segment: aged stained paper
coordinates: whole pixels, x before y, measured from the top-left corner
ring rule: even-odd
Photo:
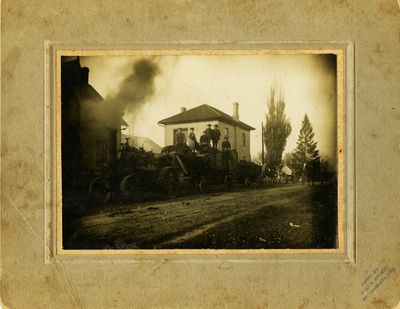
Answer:
[[[396,1],[383,1],[379,3],[318,1],[298,3],[294,6],[282,3],[224,1],[219,3],[183,1],[118,3],[83,1],[78,4],[51,2],[4,1],[2,9],[2,128],[1,297],[4,306],[12,308],[53,307],[103,308],[114,307],[187,307],[191,308],[242,307],[378,308],[395,307],[400,300],[399,282],[398,199],[397,165],[400,151],[400,140],[398,135],[399,117],[399,28],[400,9]],[[344,101],[346,112],[345,128],[346,136],[345,153],[348,163],[345,173],[346,203],[352,211],[345,214],[345,223],[351,237],[346,244],[346,254],[287,254],[278,251],[272,254],[218,255],[175,254],[162,255],[77,255],[59,256],[55,250],[57,227],[54,220],[55,164],[55,95],[54,55],[57,49],[113,50],[234,49],[324,48],[335,45],[346,51]]]

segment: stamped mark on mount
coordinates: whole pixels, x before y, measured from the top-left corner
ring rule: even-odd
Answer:
[[[363,301],[366,301],[372,293],[374,293],[391,275],[393,273],[396,271],[394,267],[389,266],[385,266],[383,267],[378,267],[374,268],[374,270],[370,272],[361,285],[362,287],[362,297]]]

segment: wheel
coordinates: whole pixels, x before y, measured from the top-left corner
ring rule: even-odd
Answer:
[[[92,203],[96,205],[101,204],[105,204],[110,200],[111,194],[110,190],[108,189],[107,182],[102,177],[98,176],[93,179],[89,186],[89,195],[92,202]]]
[[[165,167],[161,169],[160,174],[160,183],[161,189],[166,196],[170,197],[175,197],[177,194],[179,190],[179,175],[176,169],[175,169],[171,167]]]
[[[224,184],[227,190],[228,188],[228,190],[231,189],[233,186],[233,179],[231,175],[226,175],[224,179]]]
[[[264,183],[264,179],[262,175],[260,175],[257,180],[257,184],[260,186],[262,186]]]
[[[202,178],[199,183],[198,185],[200,192],[207,192],[208,188],[208,183],[206,178]]]
[[[120,186],[120,190],[122,194],[125,198],[127,198],[131,199],[136,197],[140,190],[140,181],[138,177],[134,175],[130,174],[130,175],[125,176],[121,182]]]

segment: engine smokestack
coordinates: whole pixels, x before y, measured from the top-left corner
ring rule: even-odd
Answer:
[[[233,114],[232,116],[234,120],[239,121],[239,104],[238,102],[234,102],[233,105]]]

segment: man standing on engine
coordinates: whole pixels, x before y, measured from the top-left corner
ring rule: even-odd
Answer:
[[[184,133],[183,133],[181,128],[178,128],[178,132],[176,134],[175,138],[176,144],[175,142],[176,150],[176,151],[180,151],[185,143],[185,137]]]
[[[222,144],[222,151],[227,151],[231,149],[231,145],[228,139],[228,136],[225,136],[223,141]]]
[[[195,133],[194,132],[194,128],[192,127],[191,126],[188,138],[188,145],[192,151],[194,151],[198,148],[198,144]]]
[[[215,123],[214,128],[212,131],[212,147],[215,149],[217,149],[219,140],[220,140],[221,134],[220,132],[217,123],[216,125]]]
[[[207,143],[209,146],[212,139],[213,131],[211,128],[211,124],[208,124],[207,127],[209,127],[205,130],[205,134],[207,141]]]

